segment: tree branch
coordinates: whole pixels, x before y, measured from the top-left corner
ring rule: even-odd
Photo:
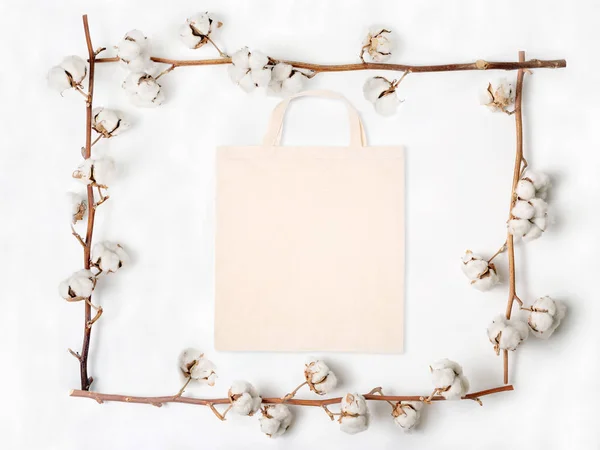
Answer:
[[[106,394],[94,392],[87,390],[73,390],[69,392],[71,397],[91,398],[100,403],[107,401],[143,404],[181,403],[206,406],[224,404],[230,404],[230,398],[203,399],[171,395],[167,396],[151,397],[129,396],[113,394]],[[322,407],[328,405],[340,403],[342,398],[338,397],[323,399],[307,400],[309,399],[286,399],[274,397],[261,399],[263,404],[272,404],[285,403],[290,405],[303,406]],[[393,402],[404,401],[421,401],[426,397],[422,396],[390,396],[374,394],[364,394],[365,400],[380,401],[389,401]],[[461,400],[475,400],[481,397],[501,392],[510,391],[514,389],[512,385],[506,385],[477,392],[465,395]],[[444,401],[445,399],[441,396],[433,396],[430,401]]]
[[[511,217],[511,213],[516,201],[515,193],[518,182],[521,176],[521,172],[523,161],[523,134],[522,111],[522,97],[523,83],[525,70],[519,69],[517,77],[514,114],[516,127],[516,152],[510,203],[509,214],[509,221]],[[509,272],[509,290],[506,314],[506,318],[510,320],[514,300],[516,296],[515,256],[514,249],[514,239],[512,234],[508,232],[506,244],[507,245]],[[508,385],[508,350],[504,350],[503,359],[503,382]],[[519,51],[519,61],[525,61],[525,51]]]
[[[565,59],[555,60],[540,60],[534,59],[529,61],[509,62],[497,62],[478,60],[472,63],[458,64],[424,65],[413,65],[382,63],[359,63],[334,65],[309,63],[297,61],[281,60],[275,61],[287,63],[297,68],[310,70],[316,73],[329,72],[338,72],[368,70],[384,70],[408,72],[415,73],[478,70],[515,70],[541,68],[562,68],[566,67]],[[231,64],[231,57],[224,58],[197,60],[180,60],[157,57],[150,57],[153,62],[171,65],[175,67],[215,65]],[[97,63],[104,63],[119,62],[118,56],[108,58],[99,58],[94,61]]]
[[[87,15],[83,15],[83,24],[89,60],[88,97],[86,103],[86,138],[83,156],[86,160],[91,157],[92,139],[92,108],[94,88],[95,59],[96,55],[92,45],[88,22]],[[82,349],[79,360],[80,364],[80,375],[81,389],[88,391],[93,379],[88,376],[88,358],[93,320],[91,314],[92,310],[90,297],[90,302],[85,303],[83,340]],[[90,261],[92,240],[95,216],[95,201],[92,185],[87,185],[87,198],[88,212],[86,236],[83,255],[85,269],[90,269]],[[95,321],[100,316],[96,316],[93,321]]]

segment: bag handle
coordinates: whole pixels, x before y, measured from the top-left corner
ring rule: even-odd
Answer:
[[[345,101],[349,116],[351,139],[351,146],[356,147],[361,147],[366,145],[366,138],[364,128],[359,115],[357,111],[349,100],[342,95],[336,92],[324,90],[308,90],[291,96],[283,100],[274,108],[268,128],[263,141],[263,146],[279,146],[283,129],[283,124],[286,111],[291,99],[308,96],[338,99]]]

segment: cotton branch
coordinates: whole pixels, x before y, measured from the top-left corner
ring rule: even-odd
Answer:
[[[565,59],[555,60],[541,60],[533,59],[528,61],[508,62],[497,62],[478,60],[472,63],[458,64],[426,65],[410,65],[386,63],[373,63],[369,62],[349,64],[330,65],[326,64],[317,64],[297,61],[277,60],[290,65],[296,68],[309,70],[316,73],[329,72],[338,72],[368,70],[383,70],[409,72],[415,73],[461,71],[474,70],[513,70],[543,68],[562,68],[566,67]],[[194,60],[180,60],[158,57],[150,57],[151,60],[157,63],[167,64],[174,67],[223,65],[231,64],[231,58],[227,57],[214,59]],[[97,63],[105,63],[118,62],[120,58],[114,57],[108,58],[99,58],[94,61]]]
[[[515,191],[522,172],[523,158],[523,132],[522,109],[522,99],[523,83],[525,70],[522,66],[518,72],[516,89],[514,114],[516,127],[516,152],[512,186],[511,192],[509,214],[509,220],[516,201]],[[506,318],[510,319],[512,313],[513,303],[517,297],[516,288],[515,262],[514,243],[514,238],[512,234],[508,233],[506,244],[508,253],[509,275],[509,290],[506,314]],[[508,385],[508,350],[504,350],[503,355],[503,382]],[[519,62],[525,61],[525,51],[519,51]]]
[[[111,401],[118,402],[144,404],[149,404],[182,403],[186,404],[208,406],[215,405],[230,404],[230,399],[226,398],[204,399],[173,395],[153,397],[127,396],[123,395],[99,393],[87,390],[72,390],[69,395],[72,397],[77,397],[94,399],[100,403]],[[282,398],[275,397],[271,398],[262,398],[262,404],[277,404],[284,403],[292,405],[301,406],[322,407],[340,403],[342,398],[338,397],[311,400],[305,399],[290,399],[284,401]],[[405,396],[395,396],[381,395],[377,393],[364,394],[365,399],[369,401],[384,401],[388,402],[409,401],[421,401],[426,397],[421,395]],[[505,385],[489,389],[475,392],[468,394],[461,398],[463,400],[474,400],[484,396],[490,395],[502,392],[515,390],[512,385]],[[430,401],[435,402],[447,400],[443,397],[437,395],[430,398]]]
[[[83,156],[86,160],[91,157],[92,139],[92,108],[94,89],[95,59],[97,54],[94,50],[92,45],[88,22],[87,15],[83,15],[83,24],[89,59],[89,67],[88,90],[86,105],[86,141]],[[84,328],[82,350],[79,358],[80,366],[81,389],[86,391],[90,388],[93,378],[88,376],[88,359],[92,326],[102,313],[100,308],[93,319],[91,314],[92,308],[91,298],[85,305],[84,318]],[[86,236],[83,250],[84,269],[90,269],[90,258],[95,216],[95,201],[94,197],[93,186],[88,185],[87,190],[88,208]]]

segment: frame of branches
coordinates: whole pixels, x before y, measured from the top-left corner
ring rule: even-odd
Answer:
[[[566,68],[566,60],[525,60],[525,52],[519,50],[518,61],[498,62],[480,60],[470,63],[431,65],[413,65],[367,62],[337,65],[324,65],[305,62],[279,60],[296,68],[307,70],[309,78],[324,72],[367,71],[385,70],[403,72],[403,76],[416,73],[476,70],[481,71],[498,70],[517,71],[517,78],[514,101],[514,109],[508,112],[515,119],[516,145],[514,167],[509,206],[509,220],[517,200],[516,189],[527,165],[523,152],[523,133],[522,104],[524,77],[531,69],[554,68]],[[91,295],[84,298],[77,297],[72,301],[80,301],[84,305],[83,322],[83,341],[79,352],[68,349],[78,362],[80,375],[80,388],[71,391],[70,396],[94,399],[100,404],[107,401],[148,404],[159,407],[167,403],[180,403],[207,406],[223,420],[225,415],[216,410],[215,405],[229,405],[234,401],[230,390],[228,396],[220,398],[196,398],[183,395],[185,386],[177,394],[152,397],[147,397],[102,393],[91,390],[93,379],[90,375],[88,365],[92,332],[102,314],[102,308],[92,303]],[[93,112],[95,69],[97,64],[119,62],[119,57],[98,57],[106,49],[93,46],[88,24],[88,17],[83,15],[83,25],[88,54],[88,82],[87,91],[79,86],[74,86],[85,98],[86,121],[85,126],[85,145],[81,151],[85,160],[92,158],[92,148],[103,136],[93,137]],[[100,187],[93,184],[87,184],[87,212],[87,222],[85,236],[71,229],[82,248],[84,270],[93,268],[92,247],[95,219],[99,206],[108,199]],[[516,290],[515,237],[508,231],[505,243],[496,254],[506,251],[508,256],[508,289],[505,316],[509,320],[516,303],[523,307]],[[362,395],[365,400],[389,402],[394,408],[394,403],[417,401],[428,403],[446,400],[439,390],[423,395],[385,395],[380,387]],[[328,405],[340,403],[344,398],[336,397],[313,399],[295,399],[296,390],[280,398],[261,398],[262,405],[284,404],[324,408],[333,421],[333,414],[327,409]],[[222,53],[211,40],[221,56],[217,59],[179,60],[157,57],[149,57],[153,62],[166,65],[165,69],[157,78],[179,67],[225,65],[232,64],[232,58]],[[509,350],[497,351],[502,354],[503,374],[503,383],[485,390],[464,394],[461,399],[474,400],[481,404],[480,398],[487,395],[514,390],[509,381]]]

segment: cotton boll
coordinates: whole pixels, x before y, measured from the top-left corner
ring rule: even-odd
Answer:
[[[217,29],[222,26],[222,22],[217,22],[213,19],[212,15],[207,12],[203,13],[198,13],[190,17],[186,20],[186,24],[180,27],[180,37],[183,43],[188,47],[194,49],[200,48],[207,43],[215,25]]]
[[[89,158],[84,160],[77,169],[73,173],[73,177],[86,184],[90,184],[101,187],[106,188],[114,178],[116,170],[114,161],[109,158],[101,158],[95,159]]]
[[[93,248],[92,247],[91,261],[102,273],[113,273],[120,269],[127,260],[128,259],[127,255],[120,244],[105,241],[95,244]]]
[[[510,213],[515,217],[519,219],[530,219],[534,217],[535,211],[533,205],[526,201],[518,200],[515,204]]]
[[[471,281],[472,286],[481,291],[485,291],[490,289],[500,281],[496,271],[494,264],[490,263],[479,256],[474,254],[468,249],[462,257],[462,269],[465,274]]]
[[[480,91],[478,93],[479,102],[481,105],[488,106],[493,104],[493,100],[494,100],[492,93],[487,89],[486,90]]]
[[[547,224],[548,220],[546,216],[542,217],[535,217],[532,221],[534,225],[538,227],[541,231],[545,231],[547,227],[548,223]]]
[[[516,237],[522,237],[530,231],[532,225],[529,220],[521,219],[510,219],[507,224],[509,233]]]
[[[247,47],[243,47],[243,48],[234,53],[231,57],[232,65],[240,69],[250,69],[249,59],[250,53]]]
[[[259,420],[261,431],[271,438],[280,436],[285,433],[292,423],[293,416],[289,408],[283,404],[277,404],[275,405],[268,405],[263,409],[262,416]]]
[[[125,119],[123,113],[119,111],[101,107],[93,109],[92,115],[93,117],[92,124],[92,128],[97,132],[101,134],[106,138],[109,138],[117,135],[129,128],[130,124]]]
[[[192,27],[193,27],[196,32],[201,35],[206,36],[211,32],[211,25],[213,21],[210,15],[206,12],[207,13],[199,13],[187,19],[187,23]]]
[[[148,40],[140,30],[130,30],[116,46],[117,50],[117,55],[121,61],[127,68],[133,72],[140,72],[146,70],[151,65]]]
[[[513,319],[508,319],[504,316],[501,315],[496,317],[488,327],[487,333],[490,340],[494,344],[494,348],[497,354],[501,350],[509,350],[514,351],[522,341],[526,340],[528,336],[528,325],[521,321]]]
[[[363,92],[365,97],[369,102],[374,103],[377,101],[382,93],[390,89],[391,84],[386,78],[377,76],[379,77],[372,77],[367,79],[363,87]]]
[[[537,337],[543,339],[548,339],[560,324],[566,313],[566,305],[547,296],[545,296],[536,300],[531,307],[531,311],[528,318],[528,324],[532,333]]]
[[[395,114],[400,103],[401,103],[395,92],[390,92],[384,95],[375,101],[375,111],[379,114],[387,117],[391,116]]]
[[[271,69],[251,69],[252,80],[256,87],[267,87],[271,79]]]
[[[365,398],[357,393],[348,393],[343,397],[340,405],[341,409],[341,414],[338,420],[341,431],[351,434],[355,434],[364,431],[368,428],[368,410]]]
[[[87,213],[87,198],[81,194],[72,192],[70,192],[67,194],[69,205],[70,217],[72,224],[76,224],[78,221],[83,220]]]
[[[506,78],[500,78],[495,84],[496,88],[490,82],[486,88],[487,94],[481,96],[481,102],[491,110],[495,112],[499,111],[508,112],[508,107],[514,103],[515,99],[515,92],[512,84],[508,82]],[[488,102],[484,104],[483,99],[487,97]]]
[[[298,71],[295,71],[291,65],[283,63],[278,63],[271,69],[271,79],[269,83],[269,91],[274,94],[281,94],[285,96],[292,95],[302,90],[305,78],[305,75]]]
[[[71,79],[62,67],[58,66],[55,66],[50,69],[47,76],[47,80],[48,86],[52,89],[57,91],[61,93],[73,87],[72,84]]]
[[[272,80],[277,81],[284,81],[292,76],[292,71],[293,67],[289,64],[279,62],[275,65],[272,70]]]
[[[203,353],[196,349],[192,348],[188,348],[181,353],[179,359],[179,367],[185,377],[213,386],[217,377],[215,372],[216,368],[214,364],[205,358]]]
[[[255,50],[250,53],[248,61],[249,61],[249,66],[252,70],[261,69],[268,65],[269,61],[269,57],[260,51]]]
[[[480,291],[486,291],[490,289],[494,286],[499,283],[499,278],[493,264],[489,264],[489,269],[486,273],[482,275],[477,279],[471,282],[472,286]]]
[[[397,402],[393,409],[392,414],[394,418],[394,422],[405,431],[409,431],[417,426],[420,420],[420,411],[423,405],[423,402]]]
[[[91,296],[96,284],[96,280],[91,271],[85,269],[74,273],[68,278],[60,283],[59,288],[59,294],[66,300],[89,298]]]
[[[543,173],[531,171],[527,171],[524,178],[532,182],[537,192],[538,191],[546,191],[550,186],[550,179],[548,175]]]
[[[79,57],[80,56],[72,55],[64,58],[60,65],[68,74],[75,85],[79,85],[83,80],[86,76],[87,72],[87,65],[86,61]]]
[[[533,198],[528,202],[533,206],[534,210],[534,217],[538,218],[547,216],[546,215],[548,210],[548,205],[543,199],[539,198]]]
[[[282,88],[282,92],[286,95],[292,95],[301,91],[304,84],[305,76],[299,72],[295,72],[291,77],[283,81]]]
[[[81,58],[75,55],[71,55],[64,58],[60,64],[51,68],[47,75],[47,80],[49,87],[61,93],[68,89],[79,86],[86,76],[87,72],[87,63]]]
[[[249,69],[240,68],[234,65],[230,65],[228,68],[228,72],[231,80],[235,83],[237,84],[249,73]]]
[[[262,400],[256,388],[246,381],[235,381],[229,389],[228,395],[232,406],[232,410],[238,414],[243,415],[253,415],[260,407]]]
[[[251,71],[250,71],[238,82],[238,86],[247,93],[249,93],[255,90],[256,89],[256,85],[253,79],[253,76]]]
[[[337,378],[324,361],[312,358],[310,358],[305,365],[304,375],[310,389],[314,392],[320,395],[324,395],[334,389],[337,385]]]
[[[462,269],[465,274],[470,280],[474,280],[483,274],[488,271],[488,262],[484,260],[478,255],[474,255],[472,251],[467,250],[462,258],[463,266],[462,264]]]
[[[518,182],[516,189],[516,193],[518,197],[523,200],[531,200],[535,195],[536,189],[532,182],[523,179]]]
[[[361,59],[363,56],[365,51],[374,62],[382,62],[386,61],[391,57],[391,53],[393,48],[393,44],[390,38],[391,31],[384,29],[372,29],[363,42],[363,53],[361,53]]]
[[[430,366],[431,370],[432,379],[434,386],[439,393],[441,395],[448,400],[455,399],[459,399],[467,393],[469,388],[469,384],[468,380],[463,374],[462,366],[455,362],[447,359],[443,359],[436,362]]]
[[[543,234],[543,230],[536,225],[532,224],[528,232],[522,237],[525,242],[529,242],[534,240],[538,238]]]
[[[161,85],[157,82],[155,78],[148,74],[143,72],[132,72],[125,80],[122,86],[123,88],[129,96],[130,100],[136,105],[142,107],[154,107],[163,103],[164,99],[164,95],[161,89]]]
[[[232,55],[232,68],[229,69],[229,75],[232,80],[246,92],[251,92],[257,87],[269,87],[272,76],[272,70],[267,66],[269,62],[269,58],[260,51],[249,52],[247,48],[245,47]]]

